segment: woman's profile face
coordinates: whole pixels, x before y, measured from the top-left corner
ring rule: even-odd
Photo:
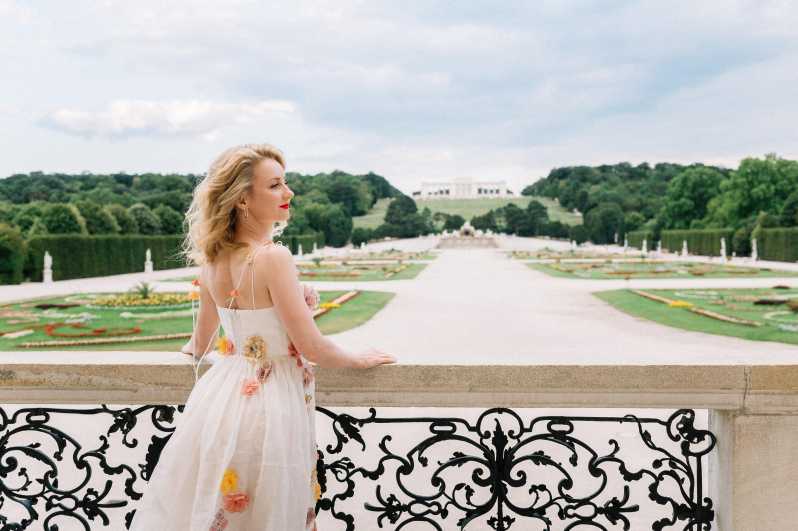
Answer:
[[[249,221],[267,222],[288,220],[290,216],[290,210],[284,206],[289,204],[294,195],[293,191],[289,188],[285,181],[284,169],[278,162],[272,159],[267,158],[262,160],[254,167],[252,186],[248,193],[247,202]]]

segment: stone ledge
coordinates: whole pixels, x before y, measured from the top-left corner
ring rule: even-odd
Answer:
[[[566,365],[562,364],[520,365],[418,365],[396,364],[364,370],[316,368],[317,404],[323,406],[562,407],[599,407],[704,408],[737,411],[748,414],[798,414],[798,365]],[[184,403],[193,385],[191,361],[181,354],[149,352],[36,352],[32,353],[8,353],[0,359],[0,403],[56,403],[167,404]],[[203,363],[200,374],[211,366]]]

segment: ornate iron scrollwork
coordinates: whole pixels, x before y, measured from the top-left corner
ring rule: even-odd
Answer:
[[[128,525],[131,518],[133,502],[141,497],[141,489],[146,485],[138,479],[148,479],[174,427],[175,411],[182,412],[185,405],[173,406],[154,405],[115,409],[103,405],[98,408],[73,409],[50,407],[21,408],[8,415],[6,408],[0,407],[0,531],[19,531],[27,529],[58,530],[60,521],[80,524],[86,531],[110,526],[118,530],[122,517]],[[139,440],[130,435],[144,415],[149,415],[151,422],[146,431],[157,433],[150,438],[146,453],[133,463],[115,461],[111,454],[119,450],[139,448]],[[80,416],[89,416],[109,427],[101,433],[93,435],[99,442],[87,448],[80,441]],[[55,420],[62,415],[69,415],[72,434],[57,427]],[[111,445],[111,437],[118,437],[121,448]],[[64,475],[70,475],[69,484],[65,484]],[[123,516],[119,512],[129,509]]]
[[[316,410],[330,418],[335,442],[319,448],[319,471],[323,494],[316,509],[345,524],[347,531],[356,529],[353,515],[340,507],[352,499],[365,500],[365,510],[376,512],[376,525],[398,530],[413,524],[413,529],[444,529],[443,522],[453,519],[458,529],[511,530],[519,518],[534,521],[540,529],[642,529],[640,521],[632,525],[631,517],[641,511],[639,497],[647,495],[646,515],[658,512],[663,516],[643,524],[648,529],[710,530],[714,515],[712,501],[704,495],[702,458],[715,447],[716,439],[712,433],[694,428],[695,411],[683,409],[675,412],[666,420],[631,416],[615,417],[542,416],[525,423],[512,409],[496,408],[482,412],[473,424],[461,418],[394,417],[381,419],[373,408],[362,419],[318,406]],[[640,437],[634,454],[649,453],[648,462],[628,463],[621,455],[621,444],[613,437],[606,441],[608,450],[600,455],[576,429],[610,423],[633,424]],[[427,433],[422,440],[415,439],[401,451],[394,449],[396,438],[390,432],[378,440],[374,466],[355,466],[354,452],[364,452],[369,445],[363,432],[376,425],[403,426],[425,424]],[[363,484],[366,480],[379,481],[370,500]],[[656,440],[651,431],[663,431],[667,444]],[[438,458],[433,465],[429,455],[436,450]],[[392,486],[384,486],[391,473]]]
[[[704,495],[703,459],[716,445],[715,435],[695,427],[695,411],[682,409],[664,419],[635,417],[539,416],[525,422],[516,411],[504,408],[485,409],[473,422],[457,417],[380,417],[373,407],[362,417],[317,406],[317,412],[327,420],[328,437],[320,432],[317,471],[322,494],[315,507],[321,519],[332,519],[346,529],[467,529],[505,531],[516,529],[633,529],[709,531],[714,520],[713,502]],[[128,527],[137,503],[184,406],[147,406],[113,409],[103,405],[97,408],[76,409],[40,407],[0,409],[0,531],[55,530],[68,520],[87,530]],[[601,436],[613,424],[628,426],[625,439]],[[91,416],[100,433],[82,433],[81,420]],[[62,415],[70,419],[61,427]],[[624,446],[634,447],[625,456]]]

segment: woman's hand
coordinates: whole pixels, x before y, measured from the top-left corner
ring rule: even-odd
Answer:
[[[395,357],[391,355],[370,347],[364,351],[355,355],[353,361],[353,368],[362,369],[368,369],[380,365],[394,363],[397,361]]]
[[[304,298],[307,305],[310,310],[315,310],[318,306],[320,299],[320,297],[316,289],[309,285],[303,283]]]
[[[181,347],[180,351],[181,353],[193,356],[193,349],[192,340],[190,339],[186,344]]]

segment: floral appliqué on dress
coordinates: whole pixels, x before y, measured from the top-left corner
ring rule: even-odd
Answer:
[[[242,512],[249,506],[249,496],[245,493],[237,491],[238,483],[238,476],[234,469],[228,468],[224,473],[220,485],[220,490],[223,495],[222,508],[218,509],[209,531],[221,531],[225,529],[229,522],[225,516],[225,512]]]
[[[271,373],[273,367],[271,360],[267,359],[267,355],[268,351],[266,342],[262,336],[256,334],[248,337],[244,345],[242,355],[249,361],[257,365],[256,377],[245,379],[242,384],[241,393],[245,396],[251,396],[255,394]]]

